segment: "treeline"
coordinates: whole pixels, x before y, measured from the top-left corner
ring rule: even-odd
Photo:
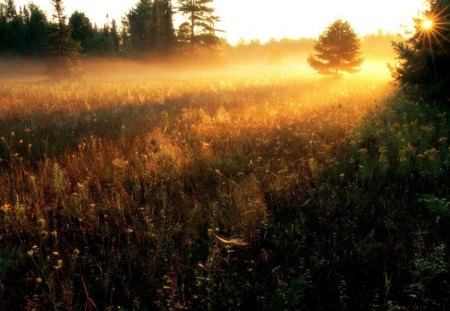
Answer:
[[[75,11],[68,17],[58,15],[57,4],[60,12],[64,13],[62,1],[51,0],[56,12],[49,18],[40,7],[32,3],[18,7],[13,0],[2,0],[0,4],[0,56],[18,56],[38,58],[44,58],[53,50],[52,39],[56,29],[66,25],[71,40],[80,45],[78,50],[82,55],[91,56],[123,56],[140,57],[165,56],[178,53],[191,52],[215,47],[219,42],[214,24],[219,20],[211,6],[212,0],[178,0],[175,8],[170,0],[141,0],[124,15],[120,25],[115,19],[109,21],[107,16],[103,26],[99,27],[88,18],[84,12]],[[175,12],[182,14],[187,20],[176,30],[173,21]]]

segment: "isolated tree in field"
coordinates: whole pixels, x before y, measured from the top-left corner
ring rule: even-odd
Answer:
[[[337,75],[341,72],[346,72],[353,73],[359,71],[359,67],[362,63],[363,60],[360,51],[360,41],[351,26],[347,21],[338,20],[333,23],[323,32],[315,43],[314,48],[316,53],[309,56],[307,60],[311,67],[313,67],[318,73],[326,75]]]
[[[215,23],[221,20],[219,17],[214,15],[215,9],[210,6],[214,0],[179,0],[179,5],[178,10],[187,20],[180,28],[179,34],[183,36],[181,41],[186,41],[190,49],[191,53],[193,53],[196,47],[211,47],[217,45],[220,41],[216,34],[219,30],[215,28]]]
[[[399,60],[399,64],[393,68],[393,74],[396,79],[401,85],[409,90],[418,90],[421,96],[431,100],[445,100],[450,98],[450,0],[429,0],[429,10],[423,12],[421,17],[415,19],[415,33],[405,42],[398,42],[394,43],[394,47],[398,55]]]
[[[55,21],[51,26],[50,31],[50,40],[48,48],[49,76],[50,75],[55,78],[72,77],[80,74],[79,64],[80,62],[80,44],[71,38],[71,31],[69,26],[65,24],[66,17],[64,14],[63,0],[51,0],[55,11],[53,17]]]

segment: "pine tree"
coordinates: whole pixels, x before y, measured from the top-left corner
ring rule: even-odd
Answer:
[[[2,4],[2,15],[0,18],[0,51],[6,54],[12,55],[17,54],[21,54],[23,51],[23,47],[25,27],[22,11],[21,7],[18,14],[14,0],[7,0],[3,6]]]
[[[150,52],[154,45],[155,38],[154,29],[152,26],[153,16],[153,12],[152,3],[148,0],[140,0],[136,5],[136,6],[129,11],[126,16],[126,22],[124,25],[126,26],[128,34],[128,49],[138,53]]]
[[[310,55],[307,60],[311,67],[312,67],[320,74],[337,76],[341,72],[346,72],[353,73],[358,71],[363,60],[360,55],[360,41],[351,26],[347,21],[338,20],[333,23],[323,32],[315,43],[314,48],[316,52],[314,55]]]
[[[188,42],[191,53],[193,53],[196,47],[212,47],[218,44],[220,40],[215,33],[220,30],[215,28],[215,23],[219,22],[220,18],[214,15],[214,8],[211,7],[213,0],[179,0],[179,4],[178,11],[188,20],[179,28],[183,35],[187,35],[186,27],[189,27],[188,37]]]
[[[48,45],[49,41],[49,24],[47,18],[45,14],[40,8],[35,5],[31,3],[28,7],[28,10],[30,15],[28,20],[25,25],[24,45],[24,49],[27,56],[37,57],[41,57],[45,56],[45,50]]]
[[[429,9],[422,13],[421,17],[415,19],[415,30],[413,35],[405,42],[400,42],[394,43],[394,47],[397,53],[400,62],[398,66],[393,69],[393,74],[396,79],[402,86],[410,91],[416,90],[422,96],[430,100],[442,101],[450,99],[450,0],[429,0]]]
[[[171,2],[170,0],[155,0],[153,5],[155,10],[154,15],[154,22],[156,26],[157,40],[158,44],[157,48],[159,53],[170,53],[174,49],[175,45],[175,33],[173,23],[173,12]]]
[[[120,38],[116,21],[113,19],[111,23],[111,25],[110,36],[112,41],[113,47],[113,54],[115,55],[119,53],[120,49]]]
[[[7,37],[8,25],[6,18],[6,9],[4,4],[0,3],[0,54],[4,53],[7,49],[6,38]]]
[[[51,0],[55,11],[53,17],[55,21],[51,26],[50,31],[50,41],[48,47],[48,51],[47,55],[49,64],[49,75],[58,79],[66,77],[72,78],[80,75],[81,71],[79,67],[80,63],[80,44],[71,38],[71,32],[69,26],[65,24],[66,17],[64,14],[63,0]]]
[[[129,11],[123,24],[127,32],[126,40],[123,40],[126,48],[140,54],[146,53],[147,55],[162,54],[166,55],[174,49],[175,35],[173,25],[173,13],[171,4],[169,0],[140,0],[134,8]]]
[[[7,21],[10,22],[17,16],[17,12],[14,0],[7,0],[5,6],[5,16]]]
[[[80,43],[81,49],[83,52],[87,52],[88,48],[89,48],[89,44],[93,37],[94,33],[93,27],[91,22],[87,16],[82,12],[76,11],[69,17],[69,24],[71,32],[71,38],[76,41]]]

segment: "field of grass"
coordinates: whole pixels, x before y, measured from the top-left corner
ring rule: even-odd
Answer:
[[[99,76],[72,82],[55,83],[36,80],[5,79],[0,82],[0,307],[4,310],[241,310],[389,310],[443,310],[450,306],[449,263],[450,183],[447,177],[450,166],[449,132],[450,122],[445,108],[428,105],[398,92],[387,76],[363,74],[332,80],[292,71],[263,68],[257,71],[249,69],[236,71],[209,71]]]

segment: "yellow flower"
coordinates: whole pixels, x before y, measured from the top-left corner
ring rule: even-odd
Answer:
[[[45,219],[41,218],[37,220],[37,224],[41,227],[43,227],[47,224],[46,223]]]
[[[63,265],[63,261],[62,259],[58,259],[57,261],[57,265],[53,267],[56,269],[57,270],[61,269]]]
[[[28,256],[31,257],[33,256],[34,252],[33,250],[28,250],[30,251],[27,251]]]
[[[387,151],[387,147],[383,147],[385,146],[379,148],[379,153],[381,154],[385,154]]]
[[[435,159],[436,155],[440,152],[435,148],[432,148],[432,149],[425,151],[424,156],[427,158],[431,160]]]
[[[12,206],[8,204],[4,204],[1,208],[0,206],[0,210],[4,212],[4,213],[8,213],[6,212],[10,211],[11,207]]]

